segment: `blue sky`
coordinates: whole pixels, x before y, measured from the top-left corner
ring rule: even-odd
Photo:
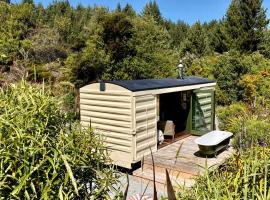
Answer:
[[[213,19],[221,19],[225,14],[226,10],[230,4],[230,0],[155,0],[158,4],[162,14],[165,18],[170,19],[173,21],[181,20],[191,24],[199,20],[202,22],[207,22]],[[131,4],[139,14],[144,6],[150,0],[134,0],[130,1],[126,0],[68,0],[74,6],[78,5],[79,3],[86,6],[89,5],[91,6],[96,5],[101,5],[109,7],[110,9],[114,9],[118,2],[123,6],[127,3]],[[270,0],[264,0],[264,7],[268,9],[267,14],[270,19]],[[41,3],[46,6],[53,0],[35,0],[36,3],[42,2]],[[20,2],[20,0],[15,0],[12,2]]]

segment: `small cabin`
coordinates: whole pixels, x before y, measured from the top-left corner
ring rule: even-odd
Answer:
[[[80,114],[81,124],[85,127],[94,127],[96,134],[104,135],[105,143],[110,153],[111,158],[116,165],[127,168],[132,168],[132,164],[140,161],[142,157],[156,151],[159,145],[158,138],[159,128],[166,137],[171,135],[172,141],[175,134],[188,133],[196,135],[201,135],[215,129],[215,82],[205,78],[195,77],[186,77],[182,79],[158,79],[138,80],[110,81],[94,83],[85,86],[80,89]]]

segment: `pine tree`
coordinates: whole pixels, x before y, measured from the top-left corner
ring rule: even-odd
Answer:
[[[188,52],[196,55],[197,56],[203,56],[206,52],[208,47],[206,41],[206,34],[204,28],[200,22],[196,22],[190,29],[185,40],[184,41],[181,48],[182,53],[185,54]]]
[[[182,42],[186,39],[188,32],[190,28],[189,25],[182,21],[178,21],[177,23],[169,22],[171,21],[166,21],[167,30],[168,30],[171,36],[172,40],[172,46],[178,48],[181,46]]]
[[[207,26],[206,30],[207,38],[207,42],[209,46],[211,52],[214,52],[223,53],[228,51],[228,39],[224,29],[224,22],[223,20],[219,21],[214,20],[205,25]]]
[[[122,12],[121,4],[118,2],[116,7],[115,12]]]
[[[239,50],[242,52],[250,52],[257,51],[259,46],[262,41],[263,37],[263,32],[266,28],[269,22],[266,16],[266,9],[263,8],[262,4],[262,0],[232,0],[231,4],[227,11],[225,21],[226,32],[230,40],[230,47],[234,49]]]
[[[34,1],[32,0],[22,0],[22,4],[26,3],[30,4],[34,4]]]
[[[136,14],[135,10],[133,8],[130,4],[127,3],[125,7],[123,8],[122,12],[123,12],[129,16],[135,16]]]
[[[0,0],[0,2],[5,2],[9,4],[10,4],[11,1],[9,0]]]
[[[157,3],[155,2],[157,1],[150,1],[150,2],[146,4],[143,10],[143,16],[152,16],[156,22],[161,23],[163,22],[163,19]]]

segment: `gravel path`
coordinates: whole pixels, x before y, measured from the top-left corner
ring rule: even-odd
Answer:
[[[127,198],[128,200],[130,196],[134,194],[143,194],[144,191],[146,187],[147,187],[147,188],[144,194],[148,196],[153,197],[153,186],[150,184],[147,186],[147,183],[144,182],[139,180],[135,177],[131,175],[129,175],[129,183],[128,198]],[[119,180],[120,182],[120,184],[115,187],[117,188],[121,188],[121,191],[124,193],[125,190],[127,185],[127,179],[126,174],[122,174],[122,175]],[[159,189],[161,188],[157,189],[158,197],[159,200],[162,196],[167,196],[166,193],[165,188],[163,189]]]

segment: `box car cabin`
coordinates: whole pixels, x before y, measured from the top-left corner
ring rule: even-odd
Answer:
[[[82,125],[86,127],[91,125],[95,130],[97,134],[101,134],[105,136],[106,144],[110,152],[111,157],[115,164],[127,168],[131,168],[133,163],[140,161],[144,155],[150,154],[150,147],[154,153],[158,147],[157,136],[157,128],[163,127],[164,135],[167,134],[173,136],[175,132],[179,133],[183,131],[198,135],[201,135],[214,129],[214,117],[215,113],[214,104],[214,92],[215,82],[204,78],[194,77],[186,77],[183,79],[162,79],[140,80],[113,81],[94,83],[85,86],[80,89],[80,112]]]

